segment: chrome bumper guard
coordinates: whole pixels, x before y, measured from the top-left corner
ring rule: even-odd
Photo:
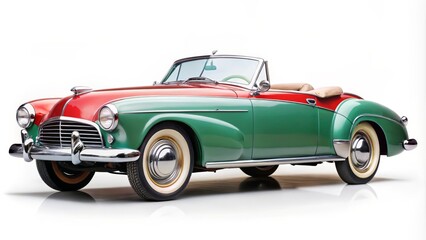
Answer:
[[[403,148],[406,150],[412,150],[416,148],[417,147],[417,143],[416,139],[407,139],[409,140],[404,140],[403,144]]]
[[[82,162],[131,162],[139,159],[140,153],[138,150],[130,149],[120,149],[98,148],[86,148],[81,140],[78,132],[74,131],[71,135],[71,148],[51,148],[40,146],[36,146],[33,141],[29,136],[26,130],[21,130],[22,144],[14,144],[10,146],[9,153],[10,155],[16,157],[23,157],[25,161],[31,162],[33,159],[49,161],[70,161],[76,165]]]

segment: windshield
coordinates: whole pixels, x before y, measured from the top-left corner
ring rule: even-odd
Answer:
[[[162,83],[165,84],[173,82],[178,82],[192,80],[208,80],[221,83],[231,83],[241,85],[249,85],[251,82],[259,64],[259,60],[241,58],[215,57],[216,58],[211,58],[191,60],[183,62],[173,65],[169,73],[165,78]]]

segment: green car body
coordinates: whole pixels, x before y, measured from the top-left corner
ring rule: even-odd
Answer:
[[[371,122],[382,135],[380,140],[383,144],[383,154],[389,156],[396,155],[404,150],[402,143],[408,138],[406,127],[401,122],[399,116],[391,110],[381,105],[361,99],[348,99],[342,102],[334,112],[326,109],[319,108],[313,111],[311,106],[294,103],[244,99],[229,98],[187,97],[142,97],[120,100],[113,103],[117,108],[120,114],[120,121],[116,130],[112,132],[102,131],[105,139],[107,134],[112,134],[116,140],[110,147],[117,148],[127,148],[138,149],[149,130],[159,123],[168,121],[180,123],[191,129],[193,136],[197,143],[197,152],[196,165],[205,167],[208,162],[215,162],[272,158],[297,157],[320,155],[337,155],[332,141],[337,139],[349,141],[354,127],[361,122]],[[300,124],[301,119],[306,119],[304,124]]]

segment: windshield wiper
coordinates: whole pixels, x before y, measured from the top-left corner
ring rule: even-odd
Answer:
[[[213,82],[214,84],[218,84],[218,81],[205,77],[191,77],[186,80],[182,82],[185,83],[192,81],[204,81]]]

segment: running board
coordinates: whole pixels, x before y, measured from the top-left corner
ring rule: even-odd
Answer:
[[[340,161],[344,161],[345,159],[338,156],[330,155],[326,155],[324,156],[319,156],[297,157],[282,158],[270,159],[246,160],[227,161],[219,162],[207,162],[205,167],[209,169],[226,168],[254,167],[265,166],[285,164],[291,164],[312,163],[316,163],[329,161],[331,162]]]

